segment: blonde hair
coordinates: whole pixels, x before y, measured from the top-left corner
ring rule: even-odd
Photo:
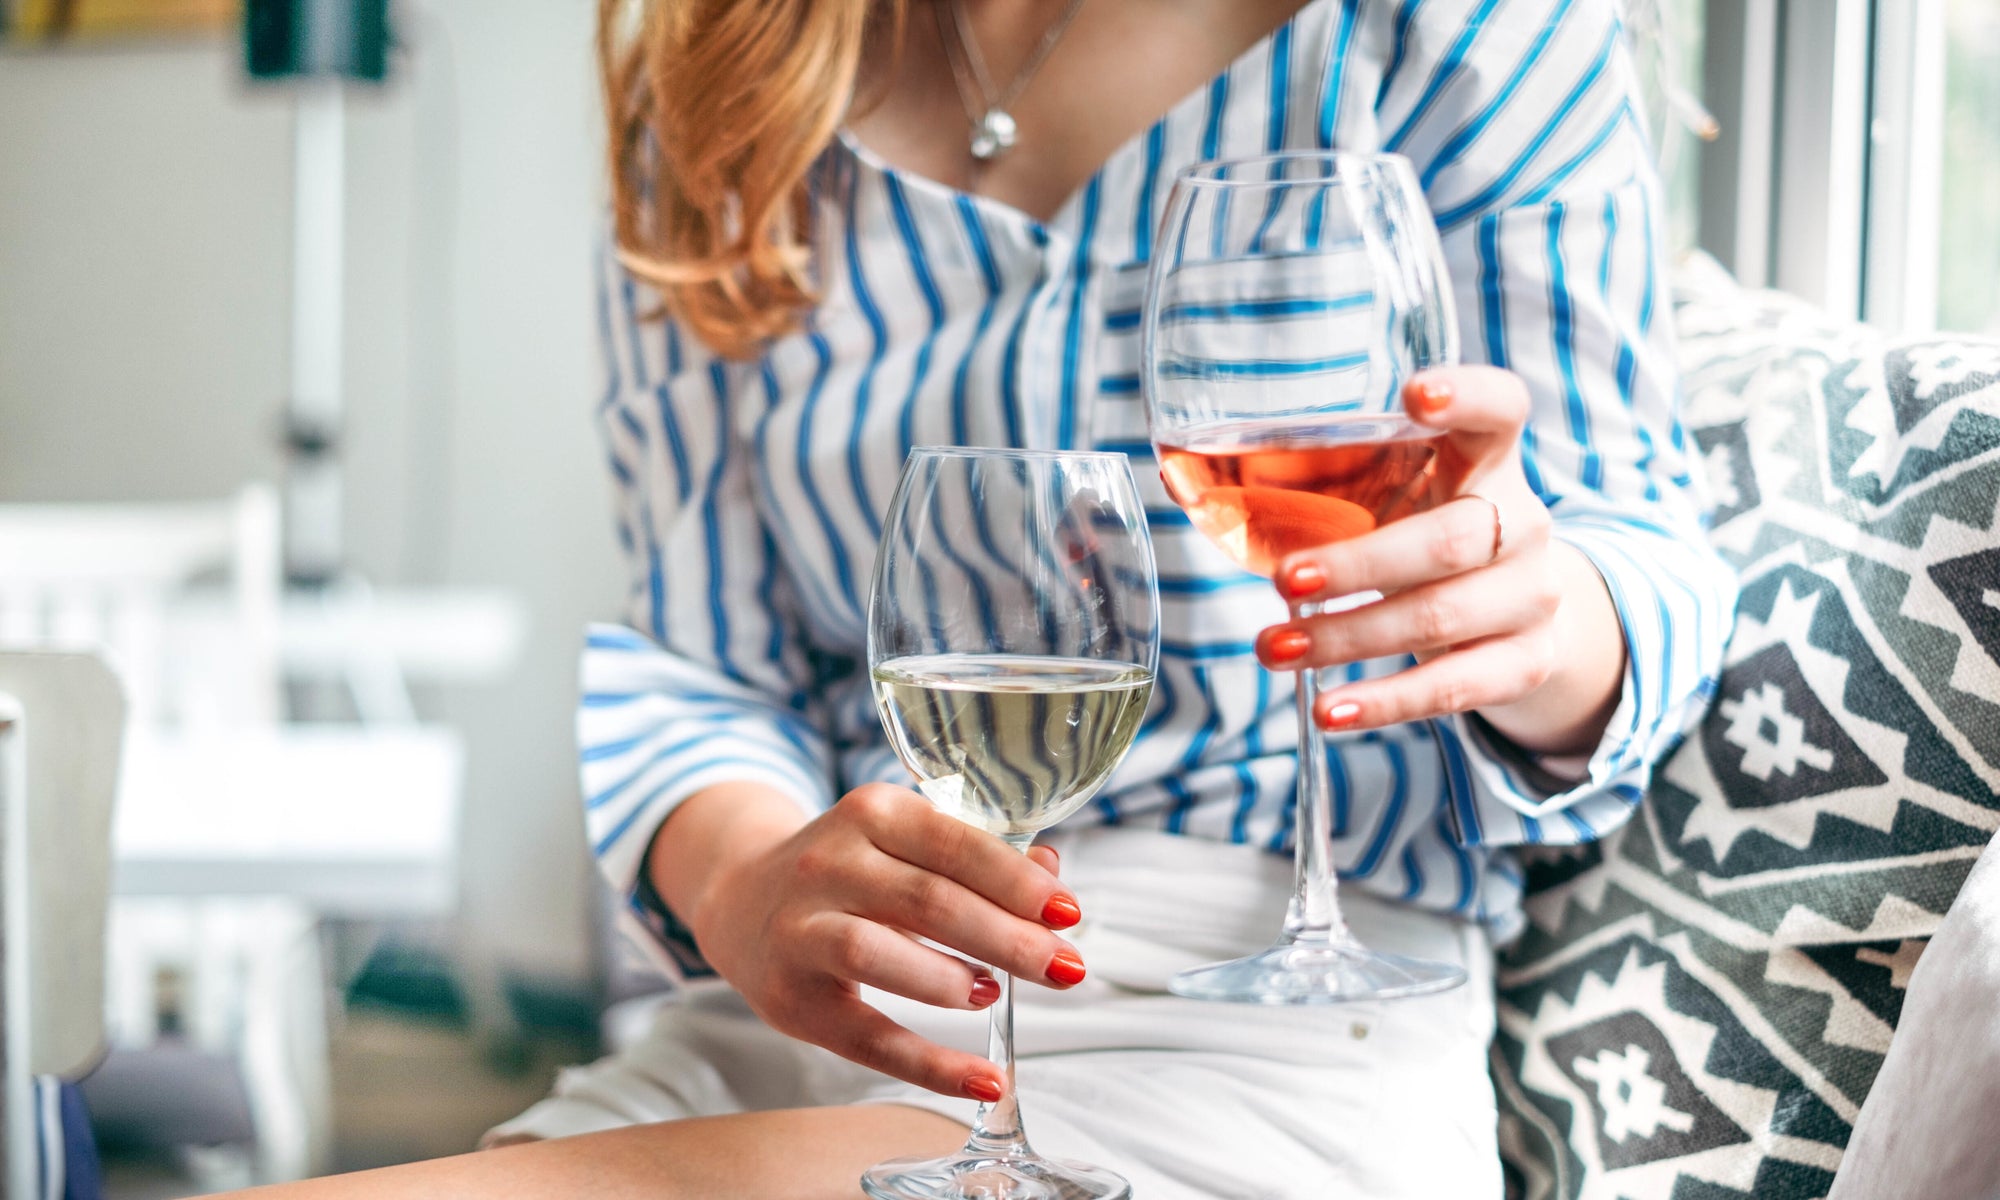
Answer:
[[[906,0],[599,0],[598,47],[608,120],[613,219],[620,260],[627,270],[659,292],[669,313],[720,355],[752,355],[767,339],[792,329],[816,299],[810,272],[809,172],[850,112],[862,51],[873,21],[887,21],[891,45],[898,45]]]

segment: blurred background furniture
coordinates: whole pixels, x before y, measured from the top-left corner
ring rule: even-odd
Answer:
[[[2000,342],[1955,336],[1889,337],[1780,293],[1742,289],[1712,263],[1698,259],[1679,276],[1675,307],[1689,430],[1718,503],[1710,537],[1741,575],[1743,591],[1713,710],[1662,769],[1632,822],[1600,844],[1530,860],[1527,934],[1503,955],[1494,1068],[1514,1193],[1528,1199],[1691,1196],[1799,1200],[1826,1196],[1899,1024],[1910,979],[1974,864],[2000,829]]]
[[[225,502],[146,505],[0,506],[0,645],[101,646],[127,678],[133,707],[115,836],[117,904],[111,940],[113,1054],[87,1093],[109,1132],[151,1130],[153,1140],[203,1149],[201,1175],[212,1187],[301,1177],[326,1169],[330,1122],[326,1051],[329,1021],[338,1018],[338,993],[385,921],[447,921],[455,913],[463,747],[455,731],[417,721],[404,664],[466,676],[504,670],[518,649],[522,621],[504,599],[478,593],[408,598],[382,609],[359,585],[329,586],[286,600],[279,578],[277,502],[269,489],[251,486]],[[339,719],[300,723],[280,718],[297,707]]]
[[[248,814],[252,829],[289,818],[285,778],[273,777],[253,806],[217,783],[232,772],[234,744],[251,730],[273,737],[281,708],[276,639],[280,589],[277,504],[269,489],[252,487],[223,502],[132,505],[5,506],[0,515],[0,645],[101,648],[125,680],[131,708],[124,792],[113,845],[133,842],[143,859],[167,829],[167,846],[210,863],[226,861]],[[192,1043],[180,1004],[189,991],[215,1006],[222,995],[243,991],[232,962],[293,963],[299,988],[317,995],[324,986],[315,942],[302,962],[294,951],[299,940],[266,927],[206,922],[193,907],[133,924],[121,906],[111,921],[111,1042],[117,1051],[104,1068],[108,1077],[151,1054],[207,1060],[211,1069],[175,1088],[130,1097],[143,1106],[133,1121],[172,1112],[192,1146],[234,1145],[264,1157],[265,1177],[283,1178],[312,1167],[325,1140],[324,1019],[292,1020],[297,1006],[271,1007],[283,1052],[260,1054],[241,1022],[215,1021],[197,1027],[207,1038]],[[153,764],[187,746],[209,748],[208,764],[162,780]],[[227,613],[221,621],[186,623],[181,615],[196,596]],[[189,926],[179,941],[161,936],[168,922]],[[213,1181],[250,1183],[252,1176],[239,1171]],[[308,912],[300,909],[291,925],[310,928]],[[248,1109],[254,1116],[247,1131],[235,1114]],[[234,808],[218,808],[218,796],[238,801]]]
[[[356,895],[360,872],[312,865],[312,921],[328,979],[349,993],[326,1007],[336,1119],[331,1166],[360,1166],[469,1148],[480,1130],[531,1100],[586,1035],[598,984],[589,856],[581,833],[571,726],[580,629],[614,614],[623,582],[591,411],[600,389],[592,279],[602,221],[592,10],[534,0],[421,0],[393,5],[380,84],[265,83],[246,74],[247,21],[292,17],[275,62],[325,67],[318,3],[53,4],[0,5],[0,505],[144,504],[228,496],[247,480],[279,481],[338,530],[337,557],[295,562],[319,587],[281,586],[277,601],[278,725],[317,769],[341,739],[372,740],[441,762],[382,697],[396,692],[419,726],[451,735],[460,785],[452,806],[413,805],[411,825],[448,829],[450,855],[395,856],[392,905]],[[185,888],[273,874],[242,853],[210,874],[174,844],[143,855],[131,828],[119,907],[195,905]],[[324,154],[333,132],[345,158],[311,193],[338,224],[299,219],[302,139]],[[113,1162],[114,1182],[144,1196],[172,1195],[174,1163],[136,1151]],[[198,9],[221,14],[205,29],[162,35],[96,32],[96,23]],[[332,271],[341,287],[333,322],[304,322],[317,363],[295,360],[298,290],[322,297]],[[21,24],[57,11],[76,15],[77,37],[48,46]],[[205,754],[180,737],[150,757],[176,772]],[[183,591],[187,607],[227,608],[226,586]],[[339,488],[313,492],[313,475],[327,453],[338,454]],[[333,385],[339,408],[306,411]],[[401,689],[374,687],[394,663]]]
[[[111,867],[110,836],[125,705],[118,682],[101,660],[90,654],[0,653],[0,959],[5,961],[0,977],[0,1096],[0,1195],[7,1200],[41,1200],[65,1195],[65,1151],[88,1149],[87,1128],[64,1139],[58,1081],[75,1080],[93,1067],[104,1051],[104,950]]]
[[[274,724],[280,711],[277,654],[280,578],[277,502],[270,489],[251,485],[225,501],[120,505],[7,505],[0,512],[0,642],[15,644],[88,644],[108,647],[128,688],[134,727],[199,729]],[[228,621],[201,631],[173,625],[175,609],[190,593],[218,594],[228,608]]]

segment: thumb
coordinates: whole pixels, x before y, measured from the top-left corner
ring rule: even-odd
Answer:
[[[1036,845],[1029,848],[1026,856],[1054,876],[1060,876],[1060,856],[1056,850],[1044,845]]]

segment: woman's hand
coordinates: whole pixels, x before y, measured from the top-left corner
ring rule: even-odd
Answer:
[[[942,813],[916,792],[887,785],[866,785],[790,835],[713,872],[700,896],[680,911],[704,956],[771,1027],[889,1075],[948,1095],[997,1100],[1004,1084],[991,1061],[931,1043],[884,1016],[857,996],[861,984],[944,1008],[981,1009],[997,1000],[1000,986],[983,968],[915,941],[916,934],[1026,980],[1067,988],[1082,980],[1085,970],[1074,948],[1050,930],[1075,925],[1081,916],[1075,899],[1057,880],[1055,852],[1037,847],[1024,857],[996,837]]]
[[[1321,694],[1314,716],[1329,731],[1378,727],[1473,709],[1523,749],[1552,754],[1575,754],[1594,747],[1616,703],[1624,672],[1623,632],[1600,576],[1581,553],[1550,538],[1551,516],[1523,475],[1519,446],[1530,405],[1520,378],[1499,368],[1470,366],[1424,372],[1404,388],[1405,409],[1414,421],[1446,432],[1441,451],[1464,476],[1457,496],[1420,515],[1395,521],[1367,534],[1291,555],[1273,575],[1280,593],[1296,605],[1378,590],[1385,598],[1355,609],[1293,621],[1264,630],[1257,643],[1261,660],[1273,669],[1301,669],[1413,653],[1420,663],[1395,675],[1348,684]]]

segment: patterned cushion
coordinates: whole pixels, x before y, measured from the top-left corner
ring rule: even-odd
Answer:
[[[1606,843],[1530,863],[1529,931],[1501,963],[1500,1034],[1493,1057],[1512,1192],[1529,1199],[1706,1200],[1824,1196],[1892,1034],[1910,970],[2000,818],[2000,344],[1951,338],[1891,341],[1779,295],[1738,289],[1710,263],[1685,271],[1675,299],[1689,420],[1719,503],[1711,538],[1742,574],[1743,594],[1713,712],[1662,769],[1639,816]]]

